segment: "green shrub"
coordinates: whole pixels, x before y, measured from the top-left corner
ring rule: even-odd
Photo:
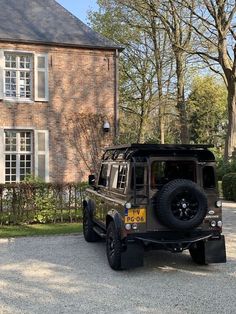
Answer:
[[[83,194],[87,184],[81,183],[70,183],[66,184],[52,183],[45,183],[39,180],[28,177],[25,182],[14,184],[0,184],[0,225],[6,225],[24,223],[28,224],[37,223],[46,224],[44,223],[69,222],[80,222],[82,218],[82,204]]]
[[[222,181],[223,176],[230,173],[236,173],[236,159],[235,157],[233,158],[229,161],[225,161],[223,157],[218,157],[217,160],[217,175],[218,181]]]
[[[236,201],[236,173],[231,173],[227,174],[223,177],[222,182],[223,195],[226,200]]]

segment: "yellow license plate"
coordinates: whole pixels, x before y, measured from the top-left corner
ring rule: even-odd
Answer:
[[[139,208],[137,209],[129,209],[128,211],[128,215],[125,216],[125,223],[146,223],[146,209],[144,208]]]

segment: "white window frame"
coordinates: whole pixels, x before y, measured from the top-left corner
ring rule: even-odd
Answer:
[[[6,155],[16,155],[16,181],[11,181],[7,183],[21,182],[20,177],[21,176],[20,171],[21,170],[20,163],[20,156],[23,155],[30,155],[31,157],[31,174],[33,174],[34,158],[34,153],[33,136],[33,132],[32,130],[28,130],[22,129],[21,130],[17,129],[6,129],[5,128],[3,137],[4,141],[4,182],[6,182],[6,176],[9,174],[6,174],[6,168],[5,164],[6,160]],[[16,132],[16,151],[5,151],[6,134],[5,132]],[[20,148],[20,138],[21,140],[20,133],[22,132],[26,132],[31,134],[30,138],[31,140],[30,147],[30,151],[21,151]]]
[[[34,51],[16,50],[10,49],[6,49],[2,48],[4,49],[0,49],[0,100],[4,100],[7,102],[21,103],[48,102],[49,100],[49,63],[48,65],[49,60],[48,53],[42,53],[38,54]],[[23,98],[18,97],[18,98],[5,97],[5,53],[10,53],[18,55],[32,55],[32,72],[31,85],[32,83],[31,90],[31,99]],[[38,97],[38,72],[41,72],[45,74],[45,98]],[[38,57],[45,57],[45,68],[38,68]]]
[[[15,51],[8,50],[4,50],[4,60],[3,81],[3,94],[4,100],[6,100],[12,102],[32,102],[34,97],[33,83],[34,77],[34,58],[32,53],[31,52]],[[6,72],[9,71],[15,71],[16,73],[16,97],[8,96],[6,96],[6,88],[5,84]],[[20,97],[20,72],[29,72],[30,74],[30,87],[31,97],[29,98],[24,97]],[[16,68],[7,68],[6,65],[6,57],[5,59],[6,54],[16,55]],[[20,66],[20,57],[22,56],[30,56],[31,60],[30,68],[28,69],[21,69]]]

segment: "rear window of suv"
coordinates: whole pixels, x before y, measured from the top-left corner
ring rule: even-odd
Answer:
[[[186,180],[196,181],[196,163],[193,161],[174,161],[170,160],[172,161],[155,161],[152,163],[151,172],[151,185],[153,189],[159,188],[170,181],[177,179],[188,179]]]

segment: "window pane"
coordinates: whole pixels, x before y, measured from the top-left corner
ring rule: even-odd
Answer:
[[[43,179],[44,181],[45,179],[45,172],[46,166],[45,155],[39,155],[38,158],[38,174],[39,178]]]
[[[151,180],[152,188],[161,188],[164,184],[176,179],[185,179],[193,181],[196,181],[196,169],[195,162],[191,161],[181,160],[170,160],[165,162],[163,161],[157,161],[153,162],[152,167]]]
[[[31,151],[31,133],[29,132],[20,132],[20,151]]]
[[[103,164],[102,167],[100,175],[98,184],[103,186],[107,186],[108,169],[108,165],[107,164]]]
[[[39,151],[43,151],[44,153],[45,149],[45,133],[39,132],[38,135],[38,149]]]
[[[28,72],[20,72],[20,97],[23,98],[30,98],[31,96],[31,86],[30,73]]]
[[[111,173],[110,177],[111,183],[110,181],[111,187],[112,188],[117,188],[118,172],[118,167],[120,166],[116,165],[113,165],[111,169]]]
[[[12,54],[8,54],[10,53],[6,54],[5,55],[5,67],[8,68],[16,68],[16,55]]]
[[[135,176],[134,173],[134,168],[132,172],[131,186],[132,190],[134,187],[135,182],[136,184],[136,189],[139,190],[144,188],[145,171],[144,167],[142,166],[136,166],[135,169]]]
[[[17,150],[16,143],[16,132],[12,131],[6,131],[5,134],[5,151],[15,151]]]
[[[46,64],[45,61],[45,57],[38,57],[38,68],[41,69],[45,69]]]
[[[39,70],[38,75],[38,97],[41,98],[45,98],[46,96],[45,85],[46,83],[45,74],[44,72],[40,72]]]
[[[32,139],[31,132],[17,131],[9,131],[5,131],[5,152],[12,152],[5,154],[5,181],[9,183],[21,181],[25,179],[26,175],[31,174],[32,172],[31,137]],[[28,152],[23,154],[22,152]]]
[[[20,181],[23,181],[29,173],[30,175],[31,173],[32,164],[31,161],[31,155],[21,155],[20,158],[21,162],[20,160]],[[30,161],[26,162],[29,156],[30,157]]]
[[[5,155],[5,182],[8,183],[16,182],[16,162],[13,161],[14,158],[12,158],[17,156],[15,155]]]
[[[119,189],[123,189],[125,188],[126,178],[127,169],[126,165],[121,165],[119,168],[118,174],[118,178],[117,187]]]
[[[11,98],[19,98],[30,99],[32,96],[31,86],[32,78],[31,80],[32,74],[32,59],[31,55],[20,55],[7,53],[5,56],[5,96]]]
[[[216,184],[215,183],[216,179],[215,181],[215,172],[213,167],[211,166],[207,166],[203,168],[203,184],[204,188],[215,188]]]

